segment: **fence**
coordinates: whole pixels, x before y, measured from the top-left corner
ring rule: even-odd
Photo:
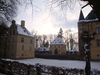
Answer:
[[[66,68],[62,67],[64,68],[59,67],[49,66],[37,64],[35,65],[29,65],[22,63],[20,63],[16,61],[12,61],[0,60],[0,72],[3,73],[4,73],[8,75],[84,75],[84,70],[82,69],[77,69],[76,68],[74,69]],[[94,71],[91,71],[91,75],[100,75],[100,71],[96,70],[92,70]]]

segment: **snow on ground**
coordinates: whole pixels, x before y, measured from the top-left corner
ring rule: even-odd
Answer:
[[[71,68],[75,68],[84,69],[85,67],[85,61],[71,60],[59,60],[55,59],[57,60],[51,59],[45,59],[39,58],[36,58],[32,59],[28,59],[20,60],[16,60],[22,63],[30,64],[35,65],[33,64],[39,63],[43,65],[51,66],[62,67]],[[100,70],[100,65],[99,67],[100,63],[100,62],[91,62],[91,67],[92,69],[96,69]]]

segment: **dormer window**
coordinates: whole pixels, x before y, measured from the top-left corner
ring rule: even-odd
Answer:
[[[23,31],[26,32],[26,30]]]

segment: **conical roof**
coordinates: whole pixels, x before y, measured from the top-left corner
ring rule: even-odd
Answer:
[[[96,15],[92,9],[91,12],[87,15],[86,20],[92,20],[97,19]]]
[[[84,16],[82,10],[80,12],[79,21],[82,20],[84,20]]]

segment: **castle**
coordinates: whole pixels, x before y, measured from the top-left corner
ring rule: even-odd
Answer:
[[[81,10],[78,23],[78,27],[79,41],[79,49],[82,56],[84,56],[84,51],[83,44],[84,44],[81,37],[83,31],[85,31],[89,32],[89,34],[97,33],[95,34],[97,35],[95,35],[93,40],[91,42],[90,48],[90,52],[91,60],[100,60],[100,21],[99,23],[98,19],[95,14],[93,10],[84,18],[84,16],[82,10]]]
[[[6,58],[15,59],[19,59],[30,58],[34,58],[35,57],[34,50],[34,37],[25,27],[25,21],[21,21],[21,25],[15,23],[17,22],[13,20],[11,25],[9,29],[9,34],[7,40],[7,45],[5,53],[6,57]]]

